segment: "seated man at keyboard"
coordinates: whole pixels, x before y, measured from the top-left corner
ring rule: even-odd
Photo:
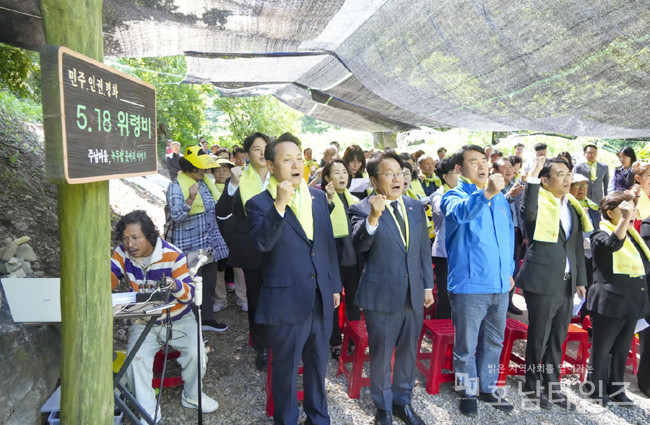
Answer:
[[[159,237],[159,233],[152,221],[143,210],[136,210],[122,217],[116,226],[121,242],[114,251],[111,262],[112,289],[116,287],[123,277],[129,281],[130,291],[141,292],[152,292],[151,285],[165,277],[165,287],[171,285],[170,302],[176,302],[170,310],[172,331],[170,345],[180,352],[179,362],[182,368],[182,377],[184,382],[181,403],[186,408],[198,408],[198,386],[197,323],[191,307],[194,294],[194,287],[190,277],[186,257],[181,250]],[[154,356],[165,343],[167,333],[166,312],[155,324],[134,358],[126,374],[127,384],[143,408],[157,421],[161,419],[160,410],[156,411],[155,391],[152,386]],[[137,320],[129,328],[128,349],[129,353],[145,327],[145,321]],[[202,412],[214,412],[218,407],[217,401],[203,394],[202,399]],[[201,372],[205,373],[205,353],[201,352],[202,363]]]

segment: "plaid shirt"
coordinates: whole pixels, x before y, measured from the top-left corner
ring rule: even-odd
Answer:
[[[215,210],[216,203],[210,191],[203,181],[199,181],[199,191],[205,207],[205,212],[189,216],[190,208],[186,203],[179,183],[175,181],[168,186],[167,193],[167,203],[174,223],[173,236],[173,243],[186,253],[202,249],[212,249],[215,261],[229,256],[228,248],[220,232],[216,221]]]

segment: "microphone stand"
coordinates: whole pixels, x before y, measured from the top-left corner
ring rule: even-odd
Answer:
[[[197,332],[198,378],[197,380],[198,384],[198,425],[202,425],[202,386],[201,365],[203,358],[201,355],[202,339],[202,322],[201,315],[202,293],[202,277],[197,275],[198,271],[207,261],[207,257],[200,254],[197,264],[188,271],[194,283],[195,291],[195,297],[194,302],[197,308]]]

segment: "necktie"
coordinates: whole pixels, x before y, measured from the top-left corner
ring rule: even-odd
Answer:
[[[395,217],[399,225],[404,241],[406,241],[406,225],[404,220],[401,214],[398,201],[397,200],[392,202],[391,203],[391,207],[392,206]]]

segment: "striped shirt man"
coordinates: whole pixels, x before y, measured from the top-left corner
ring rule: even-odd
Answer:
[[[171,308],[170,315],[172,321],[176,321],[191,311],[191,307],[194,294],[194,287],[189,274],[186,257],[180,249],[158,237],[152,255],[148,257],[133,258],[124,249],[123,243],[119,245],[114,251],[111,261],[111,270],[112,290],[116,287],[125,275],[130,284],[130,291],[138,293],[139,285],[144,284],[148,281],[159,281],[163,276],[174,279],[170,294],[176,299],[177,303]]]

